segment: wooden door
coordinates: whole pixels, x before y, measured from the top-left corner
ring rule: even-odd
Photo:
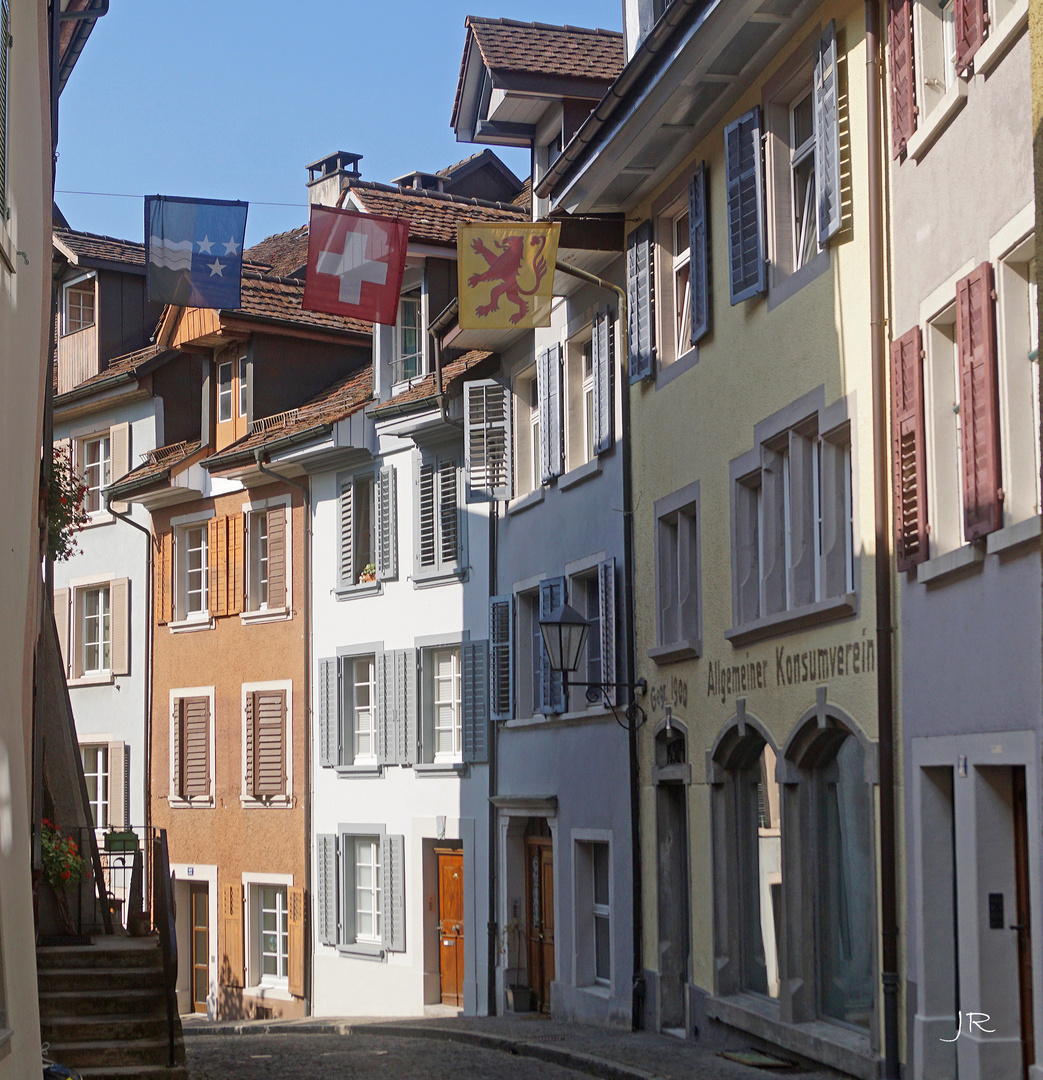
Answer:
[[[462,989],[464,975],[464,932],[463,857],[461,851],[452,849],[436,849],[438,861],[439,898],[440,969],[441,1002],[448,1005],[463,1006]]]
[[[550,1012],[550,987],[555,973],[554,939],[554,888],[552,843],[550,839],[539,837],[526,837],[527,915],[529,980],[537,1010],[544,1012]]]
[[[1010,928],[1017,932],[1020,1018],[1020,1028],[1022,1047],[1022,1075],[1027,1079],[1030,1067],[1034,1062],[1033,996],[1031,943],[1029,855],[1026,782],[1025,767],[1013,767],[1012,788],[1016,906],[1016,924]]]
[[[192,883],[190,887],[190,905],[192,925],[191,950],[192,1005],[195,1012],[205,1013],[209,986],[209,961],[208,885]]]

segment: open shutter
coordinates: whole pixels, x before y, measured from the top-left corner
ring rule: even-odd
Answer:
[[[823,246],[841,227],[841,192],[836,30],[835,21],[831,20],[818,42],[815,55],[814,86],[815,175],[817,206],[818,242]]]
[[[541,667],[541,701],[539,711],[544,714],[555,714],[565,711],[565,690],[563,673],[552,671],[549,664],[549,658],[541,637],[540,663]],[[565,577],[554,577],[540,582],[540,620],[544,619],[563,605],[565,598]]]
[[[616,612],[615,559],[611,558],[599,564],[598,573],[599,595],[599,614],[600,650],[602,669],[602,680],[606,685],[605,693],[612,704],[618,704],[618,688],[611,685],[617,681],[616,660],[617,649],[616,632]]]
[[[107,743],[109,775],[109,805],[108,824],[114,828],[120,829],[126,827],[129,823],[128,803],[129,757],[126,744],[122,742]]]
[[[898,571],[905,571],[928,557],[926,502],[926,469],[923,396],[922,339],[918,325],[891,344],[892,379],[892,456],[895,544]]]
[[[435,465],[425,462],[419,465],[417,480],[418,490],[417,545],[416,552],[417,569],[437,566]]]
[[[113,426],[110,430],[110,474],[111,482],[115,482],[125,475],[130,471],[130,423],[121,423]]]
[[[468,762],[484,762],[488,760],[489,690],[489,641],[464,642],[461,647],[462,709],[462,739],[463,761]]]
[[[226,567],[226,562],[222,564],[222,556],[224,545],[222,541],[225,519],[214,517],[207,522],[207,555],[208,565],[207,586],[209,614],[214,617],[227,614],[227,596],[225,583],[222,579],[222,572]]]
[[[256,693],[247,693],[245,701],[245,716],[244,721],[245,733],[244,795],[251,797],[256,796],[256,767],[257,731],[256,716],[257,708]]]
[[[627,238],[627,364],[630,383],[652,377],[655,371],[654,280],[653,273],[652,228],[650,222],[644,221]]]
[[[170,798],[184,798],[184,699],[174,698],[172,707],[171,728],[171,777]]]
[[[349,479],[342,483],[338,504],[338,530],[339,542],[338,587],[343,589],[352,586],[355,582],[355,576],[353,562],[353,482]]]
[[[379,764],[384,765],[397,763],[397,750],[395,736],[395,665],[393,652],[382,652],[375,655],[375,669],[377,708],[376,720],[377,734],[377,755]]]
[[[113,675],[129,675],[129,579],[123,578],[112,581],[110,585],[110,615],[111,653],[110,662]]]
[[[541,479],[544,484],[563,472],[563,412],[561,346],[555,344],[537,354],[537,381],[540,424],[540,451]]]
[[[157,625],[165,625],[173,619],[173,532],[167,531],[157,537],[154,548],[154,587]]]
[[[183,699],[184,721],[184,797],[207,797],[210,793],[209,699],[205,697]]]
[[[259,797],[280,796],[286,794],[286,696],[284,691],[262,691],[254,694],[255,767],[253,786],[255,795]]]
[[[690,262],[690,343],[696,345],[711,329],[711,312],[709,299],[710,261],[708,234],[709,219],[708,212],[708,170],[704,161],[691,178],[689,188],[689,240]]]
[[[760,109],[759,105],[725,127],[726,161],[727,213],[729,236],[730,300],[733,305],[766,291],[765,259],[766,255]]]
[[[891,102],[892,154],[897,159],[906,148],[907,142],[916,131],[918,111],[915,95],[912,0],[889,0],[888,19],[888,46]]]
[[[760,543],[761,577],[763,584],[763,615],[770,615],[784,610],[786,606],[785,509],[785,480],[783,456],[762,446],[761,498],[762,502],[760,524],[762,531]]]
[[[227,611],[229,615],[238,614],[245,609],[245,570],[246,556],[244,515],[238,512],[228,516],[227,523],[228,592],[227,601]],[[269,538],[269,559],[271,554],[270,537]],[[269,607],[271,603],[269,591]]]
[[[789,463],[790,557],[787,571],[790,606],[796,607],[811,603],[815,600],[815,502],[814,477],[816,446],[815,440],[791,430],[789,434]]]
[[[316,840],[315,895],[318,942],[325,945],[336,945],[338,940],[337,895],[337,836],[330,834],[318,834]]]
[[[456,458],[440,461],[438,468],[438,515],[439,537],[439,566],[444,569],[449,569],[460,560],[460,517],[458,499],[459,478]]]
[[[395,742],[397,759],[400,764],[415,764],[417,760],[417,696],[416,692],[417,664],[417,652],[415,648],[395,651]]]
[[[339,712],[338,673],[339,667],[337,658],[321,658],[319,662],[318,695],[318,734],[320,766],[329,768],[340,762],[339,744]]]
[[[465,468],[467,487],[466,501],[508,500],[513,495],[512,435],[511,422],[511,390],[492,380],[465,382]]]
[[[759,489],[740,482],[735,488],[735,536],[737,592],[737,623],[741,625],[755,620],[760,614],[760,575],[759,552],[758,507]]]
[[[69,630],[70,589],[55,589],[54,594],[54,616],[60,650],[66,676],[69,672]]]
[[[400,835],[384,835],[381,839],[381,857],[383,877],[383,892],[381,900],[384,907],[382,914],[382,945],[390,952],[401,952],[405,950],[404,850],[404,837]]]
[[[377,547],[376,564],[378,580],[382,581],[396,578],[398,574],[397,497],[397,475],[395,467],[390,465],[379,468],[377,484]]]
[[[507,595],[490,598],[490,634],[491,714],[494,719],[509,719],[513,714],[513,596]]]
[[[967,541],[985,536],[1002,525],[1002,487],[999,436],[996,335],[992,264],[983,263],[957,283],[957,345],[959,357],[961,402],[960,411],[963,472],[964,531]]]
[[[241,884],[232,883],[222,886],[220,890],[220,914],[222,949],[222,959],[219,968],[220,982],[226,986],[242,987],[244,983],[243,910],[243,889]]]
[[[819,445],[821,457],[820,480],[820,495],[822,519],[822,597],[834,597],[842,595],[848,588],[848,551],[851,540],[851,512],[848,494],[850,483],[850,461],[849,446],[823,439]]]
[[[268,609],[276,609],[285,607],[287,590],[286,571],[287,564],[286,551],[286,521],[287,507],[280,506],[267,510],[268,595]]]
[[[957,75],[965,77],[970,75],[974,55],[985,40],[988,33],[989,20],[987,0],[954,0],[955,48],[955,67]]]
[[[305,892],[303,887],[294,886],[287,889],[288,928],[288,991],[293,997],[303,998],[305,993],[305,961],[306,949],[305,926]]]
[[[594,317],[592,329],[593,391],[593,449],[597,455],[612,448],[614,438],[614,370],[613,313],[606,307],[598,310]]]

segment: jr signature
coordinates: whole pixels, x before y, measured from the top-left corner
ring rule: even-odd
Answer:
[[[994,1033],[996,1029],[989,1029],[984,1026],[984,1022],[991,1022],[991,1015],[979,1012],[968,1012],[964,1014],[961,1010],[958,1014],[959,1022],[956,1036],[952,1040],[944,1039],[939,1040],[946,1043],[952,1043],[958,1040],[963,1032],[963,1019],[966,1015],[967,1021],[967,1033],[969,1034],[975,1028],[986,1033]]]

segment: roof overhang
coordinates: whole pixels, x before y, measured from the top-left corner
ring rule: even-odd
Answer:
[[[109,0],[60,0],[58,7],[60,12],[59,27],[59,51],[57,70],[58,81],[57,94],[62,92],[97,20],[107,14],[109,7]]]
[[[70,265],[82,269],[99,269],[140,276],[144,276],[146,272],[145,266],[118,260],[108,260],[79,254],[58,236],[54,234],[52,241],[56,253]]]
[[[723,118],[781,47],[796,34],[815,6],[810,0],[676,0],[641,45],[619,77],[536,187],[536,195],[551,198],[553,208],[579,214],[632,208],[653,192]]]

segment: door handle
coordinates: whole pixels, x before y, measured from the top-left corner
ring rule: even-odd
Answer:
[[[1020,931],[1026,931],[1030,928],[1025,925],[1017,925],[1013,924],[1009,926],[1009,930]]]

